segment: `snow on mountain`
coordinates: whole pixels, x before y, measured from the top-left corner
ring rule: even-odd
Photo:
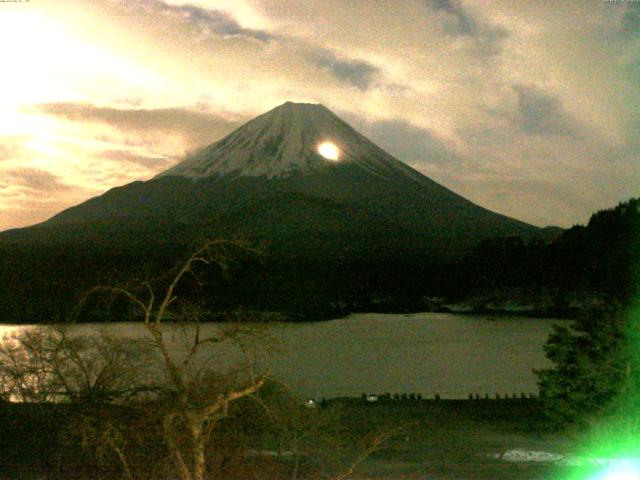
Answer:
[[[230,174],[253,177],[277,178],[314,172],[340,164],[356,164],[374,174],[380,175],[399,170],[412,177],[413,171],[364,137],[321,104],[286,103],[250,121],[219,141],[201,150],[158,176],[177,176],[196,178]],[[337,147],[339,156],[337,160],[324,158],[317,149],[324,142],[329,142]]]
[[[252,220],[240,209],[247,208],[254,213],[270,205],[269,215],[280,212],[286,217],[274,221],[284,230],[297,219],[289,217],[293,198],[303,199],[311,210],[310,221],[320,228],[335,228],[333,215],[325,215],[321,199],[349,209],[360,220],[353,220],[352,225],[361,222],[363,231],[378,218],[382,223],[390,221],[397,226],[388,230],[408,232],[440,250],[463,250],[482,238],[510,234],[537,234],[537,228],[486,210],[425,176],[381,149],[322,105],[287,102],[243,125],[224,138],[203,149],[150,180],[117,187],[100,196],[61,212],[43,224],[48,225],[94,222],[113,222],[117,219],[163,219],[161,223],[184,225],[221,222],[222,216],[233,223],[240,217],[245,228],[258,225],[267,213],[259,214]],[[328,142],[328,149],[318,148]]]

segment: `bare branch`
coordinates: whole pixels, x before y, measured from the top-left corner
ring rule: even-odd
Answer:
[[[176,288],[186,274],[192,272],[193,265],[200,263],[207,265],[216,264],[225,274],[228,268],[228,247],[233,247],[248,253],[258,254],[258,250],[250,248],[241,242],[221,239],[215,239],[207,242],[201,247],[193,253],[180,269],[171,282],[160,305],[155,319],[157,324],[164,319],[165,312],[168,307],[176,298],[174,294]]]
[[[74,310],[76,315],[80,312],[88,299],[95,294],[100,293],[110,293],[118,295],[122,295],[134,304],[140,307],[144,313],[146,323],[151,318],[152,312],[152,307],[154,299],[153,295],[152,295],[148,304],[129,291],[128,289],[122,287],[106,286],[97,286],[92,288],[87,292],[85,294]],[[148,288],[151,290],[150,285]]]
[[[174,413],[170,413],[165,416],[163,424],[165,440],[168,444],[169,450],[172,454],[177,467],[179,475],[181,480],[192,480],[192,475],[184,460],[179,447],[176,443],[175,436],[174,422],[175,422],[177,415]]]
[[[153,289],[151,285],[147,280],[144,284],[146,287],[149,293],[149,297],[148,308],[145,312],[145,317],[144,321],[147,325],[151,319],[151,314],[153,310],[155,299],[155,294]]]
[[[229,403],[240,398],[250,395],[258,391],[264,384],[266,379],[270,373],[270,371],[266,370],[259,379],[243,389],[234,391],[223,395],[219,395],[215,402],[207,407],[204,408],[203,413],[206,417],[212,416],[217,412],[222,411],[226,416],[226,412]]]
[[[269,371],[256,375],[252,363],[250,375],[243,375],[241,385],[232,367],[228,372],[225,365],[212,365],[216,358],[214,349],[209,347],[234,340],[246,355],[247,349],[263,344],[265,337],[258,328],[248,327],[240,322],[264,318],[255,312],[240,311],[229,314],[225,320],[234,320],[230,328],[222,328],[217,332],[206,331],[199,325],[204,311],[200,306],[178,300],[181,284],[190,273],[198,282],[201,265],[216,267],[225,275],[231,266],[229,254],[233,249],[258,253],[240,242],[213,239],[198,249],[169,277],[161,281],[167,287],[161,291],[149,280],[138,284],[136,290],[123,286],[97,286],[87,291],[75,309],[76,314],[95,296],[100,300],[124,299],[137,316],[142,312],[147,340],[154,352],[153,358],[144,356],[145,349],[130,349],[141,344],[132,342],[123,349],[121,340],[114,342],[112,337],[78,337],[61,331],[45,337],[24,338],[24,344],[0,348],[0,358],[7,356],[7,368],[17,372],[12,379],[14,389],[26,399],[42,395],[48,400],[63,394],[70,401],[89,400],[92,407],[99,403],[129,407],[133,401],[147,415],[154,415],[171,456],[180,480],[205,480],[207,440],[217,421],[227,416],[230,402],[255,394],[264,384]],[[99,420],[93,427],[93,431],[81,432],[87,438],[92,435],[118,457],[128,479],[133,475],[126,455],[129,444],[118,424],[105,427],[100,412],[92,408],[90,415]],[[160,324],[169,316],[169,311],[193,327],[184,349],[177,353],[173,350],[168,331]],[[23,365],[35,368],[38,372],[20,375]],[[31,350],[39,352],[32,358],[27,354]],[[157,384],[155,377],[159,372],[163,377]],[[171,307],[178,302],[179,308]]]
[[[372,434],[366,441],[366,445],[362,449],[356,457],[344,471],[338,474],[335,478],[335,480],[344,480],[352,476],[356,468],[372,454],[380,449],[382,444],[389,438],[390,434],[387,432]]]
[[[156,346],[160,352],[163,358],[165,366],[170,376],[175,388],[180,392],[184,392],[186,389],[185,383],[182,377],[180,370],[175,363],[173,358],[164,340],[163,334],[157,323],[147,323],[145,326],[152,336]]]

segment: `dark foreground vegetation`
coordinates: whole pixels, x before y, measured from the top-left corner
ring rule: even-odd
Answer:
[[[298,404],[290,404],[285,417],[282,410],[273,410],[281,424],[266,414],[258,401],[265,401],[273,408],[273,393],[266,390],[256,399],[247,399],[235,405],[208,445],[207,478],[244,479],[337,478],[530,479],[556,478],[559,466],[528,462],[520,464],[506,462],[490,456],[514,449],[568,453],[575,447],[568,438],[547,432],[541,428],[541,406],[536,400],[418,401],[382,401],[372,405],[357,399],[331,400],[326,406],[310,409]],[[25,404],[2,404],[0,411],[0,475],[5,478],[172,478],[170,457],[158,431],[150,427],[150,420],[138,412],[104,408],[99,416],[79,405]],[[128,461],[129,473],[125,472],[114,446],[120,446]],[[126,431],[106,430],[108,424],[120,425],[126,418]],[[102,429],[102,445],[90,443],[98,429]]]
[[[199,281],[198,265],[227,271],[232,251],[250,251],[239,242],[213,241],[205,243],[187,259],[161,290],[151,282],[143,282],[138,289],[119,286],[97,286],[90,290],[75,309],[78,317],[100,308],[100,301],[122,299],[121,307],[127,304],[143,318],[143,338],[94,333],[86,335],[76,334],[66,326],[30,328],[5,338],[0,345],[0,400],[19,402],[2,404],[4,437],[24,442],[12,452],[11,443],[3,450],[3,458],[24,459],[24,454],[42,459],[46,475],[62,478],[173,478],[183,480],[217,478],[348,478],[358,465],[394,434],[395,426],[360,428],[356,436],[345,427],[345,420],[340,408],[324,408],[320,414],[307,412],[300,401],[271,379],[262,357],[278,343],[261,327],[270,316],[242,310],[227,319],[227,323],[206,334],[200,330],[201,306],[179,296],[180,288],[187,279]],[[177,329],[165,329],[166,321],[181,322]],[[9,467],[9,477],[21,471],[18,466]]]
[[[460,400],[423,399],[415,395],[381,395],[376,402],[369,398],[324,400],[311,408],[264,372],[253,372],[252,365],[229,370],[216,361],[215,346],[223,342],[237,342],[245,348],[266,337],[258,330],[237,326],[205,339],[192,329],[186,331],[191,351],[200,350],[211,369],[204,369],[191,356],[163,358],[162,338],[148,343],[103,336],[88,338],[68,336],[64,330],[42,328],[17,336],[0,353],[0,396],[28,401],[24,403],[0,402],[0,478],[109,478],[116,479],[179,478],[183,480],[228,479],[344,479],[348,478],[451,479],[594,479],[593,465],[534,460],[508,461],[513,452],[534,452],[568,458],[626,458],[640,456],[638,421],[640,389],[638,352],[639,310],[618,305],[592,309],[570,328],[558,328],[545,347],[554,366],[540,372],[541,399],[506,396]]]
[[[455,268],[471,268],[477,262],[505,257],[495,265],[494,287],[519,285],[527,272],[535,272],[536,259],[549,267],[569,255],[565,268],[574,288],[601,295],[607,303],[586,308],[572,328],[557,328],[545,348],[554,367],[540,372],[541,398],[456,401],[388,398],[372,403],[361,400],[336,399],[311,408],[269,376],[268,364],[256,360],[278,345],[263,326],[280,315],[234,305],[229,272],[241,271],[255,282],[260,263],[253,263],[261,251],[242,242],[209,241],[168,274],[89,287],[73,309],[72,320],[141,319],[145,338],[102,335],[78,336],[66,327],[39,327],[8,338],[0,348],[0,474],[7,478],[97,478],[206,480],[210,478],[339,479],[354,478],[517,479],[560,478],[574,467],[548,463],[507,463],[500,454],[515,449],[566,454],[579,449],[578,438],[596,437],[608,430],[611,445],[620,445],[620,435],[632,440],[610,455],[640,455],[638,420],[640,416],[640,311],[632,301],[636,291],[638,200],[595,215],[589,225],[566,233],[552,244],[526,244],[514,239],[495,241],[496,251],[485,255],[477,253]],[[220,317],[228,322],[204,335],[199,323],[212,318],[213,306],[228,313]],[[179,323],[180,349],[171,349],[165,323]],[[235,348],[234,363],[225,358],[225,345]],[[586,269],[576,260],[576,251],[588,260]],[[564,280],[551,276],[548,285],[563,285]],[[508,267],[515,257],[522,270]],[[250,282],[241,293],[256,288]],[[530,282],[543,281],[534,274]]]
[[[227,274],[200,268],[200,282],[183,283],[179,295],[197,300],[209,314],[208,320],[224,318],[217,313],[241,308],[277,312],[281,318],[293,321],[333,318],[353,312],[445,311],[454,304],[468,311],[518,313],[557,317],[573,317],[590,304],[614,299],[623,303],[632,298],[638,274],[634,267],[639,261],[640,199],[634,199],[593,215],[587,226],[576,226],[568,230],[549,229],[545,238],[528,238],[517,236],[489,238],[457,257],[430,256],[410,248],[412,241],[399,244],[392,230],[382,236],[387,239],[381,247],[364,233],[356,238],[344,238],[335,232],[310,230],[293,236],[273,228],[261,233],[238,233],[259,251],[258,255],[237,256],[229,263]],[[54,233],[40,226],[42,239],[5,235],[0,240],[0,318],[7,323],[45,323],[68,320],[70,312],[87,290],[98,284],[129,286],[148,280],[160,288],[170,280],[170,272],[201,244],[203,235],[235,237],[233,231],[200,231],[197,236],[177,225],[167,226],[161,220],[140,224],[125,218],[123,225],[71,225]],[[112,304],[98,315],[82,317],[81,321],[130,320],[132,315]]]
[[[498,308],[511,302],[531,306],[549,316],[574,317],[594,304],[611,303],[627,304],[632,301],[640,283],[640,199],[632,199],[613,208],[600,211],[593,215],[586,226],[577,225],[565,231],[549,243],[538,241],[526,241],[518,237],[490,239],[483,242],[455,268],[457,274],[449,291],[451,298],[466,299],[480,309],[493,305]],[[455,285],[465,285],[456,291]]]

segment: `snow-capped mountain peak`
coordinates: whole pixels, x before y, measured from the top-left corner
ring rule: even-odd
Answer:
[[[162,173],[158,176],[178,176],[196,178],[230,174],[255,177],[264,176],[271,178],[310,173],[342,163],[355,163],[380,175],[394,163],[400,163],[360,134],[321,104],[287,102],[246,123],[224,138],[188,157],[182,162]]]

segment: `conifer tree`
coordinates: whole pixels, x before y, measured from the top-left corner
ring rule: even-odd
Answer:
[[[564,427],[570,425],[585,426],[594,425],[605,417],[621,417],[635,415],[629,410],[640,396],[640,309],[624,309],[618,305],[591,308],[569,328],[556,326],[545,347],[546,356],[555,364],[552,368],[537,371],[541,396],[546,414],[551,424],[557,427]]]

